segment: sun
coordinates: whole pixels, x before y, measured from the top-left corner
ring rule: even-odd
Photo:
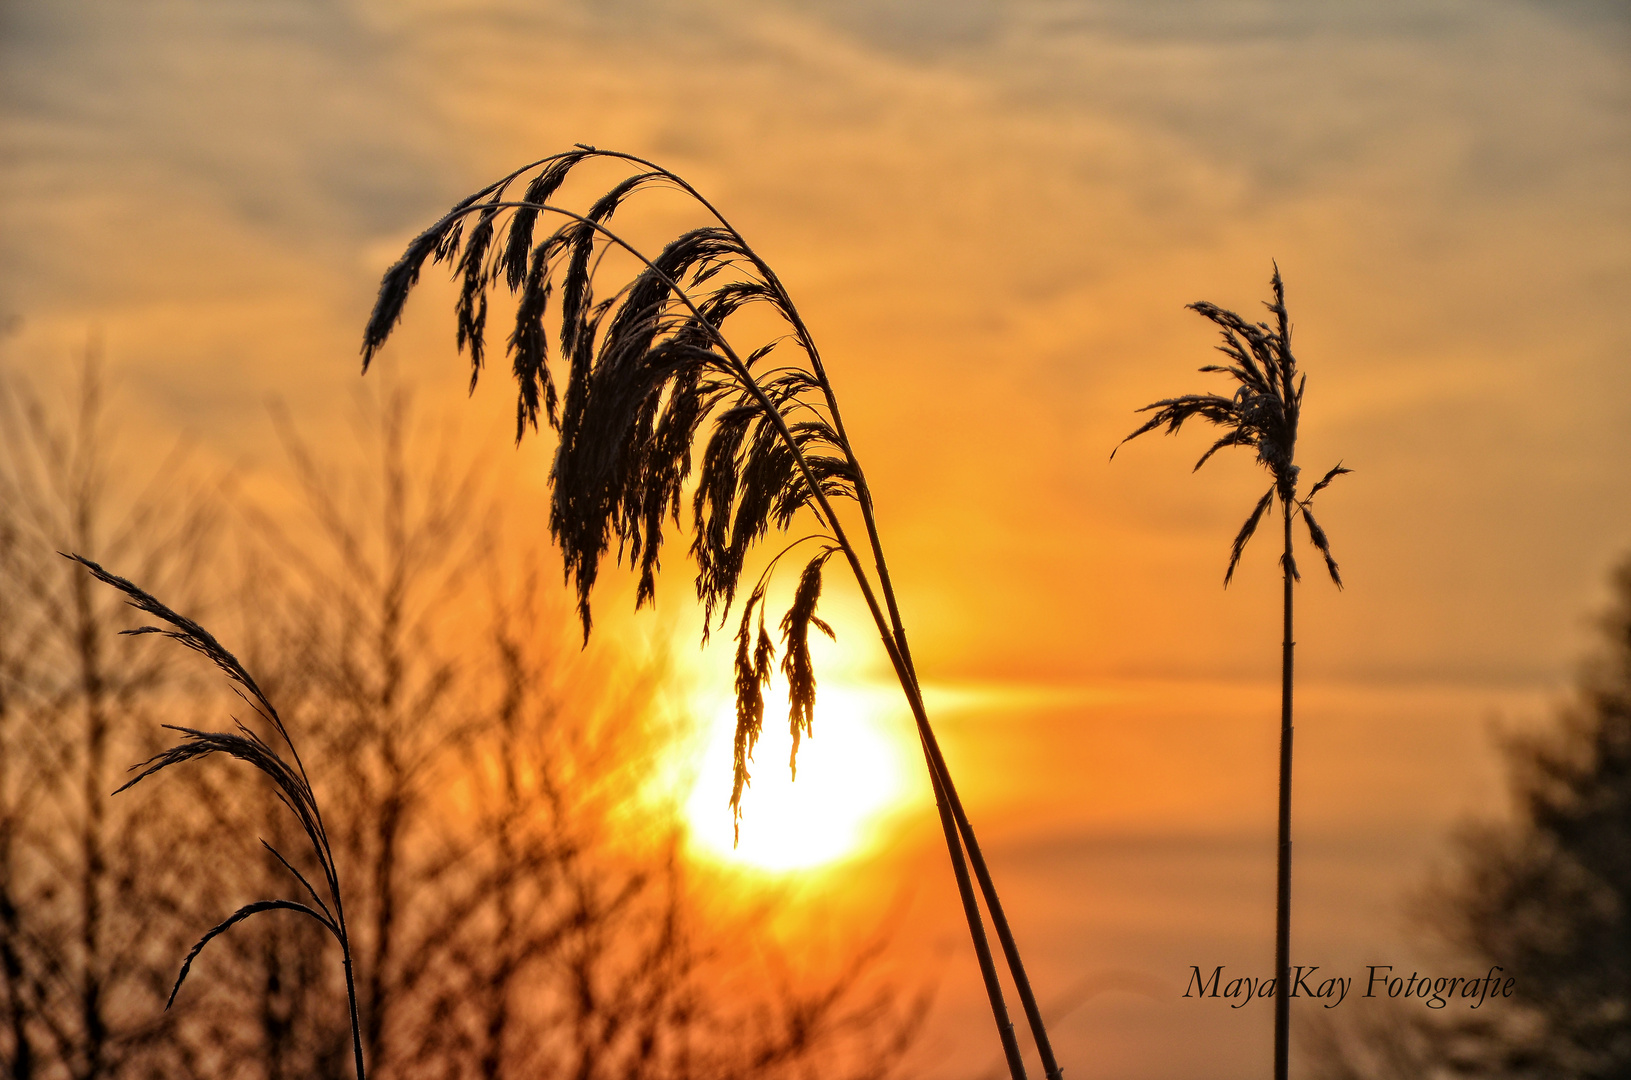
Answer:
[[[751,785],[743,794],[739,843],[735,841],[730,800],[735,717],[733,701],[718,702],[708,710],[694,783],[686,799],[684,815],[695,851],[715,861],[760,871],[783,872],[819,867],[862,855],[877,842],[893,814],[916,793],[909,779],[913,744],[902,744],[911,728],[901,709],[892,708],[887,689],[824,683],[817,691],[812,736],[801,741],[796,780],[789,773],[788,758],[791,747],[785,693],[767,692],[764,730],[754,754]]]

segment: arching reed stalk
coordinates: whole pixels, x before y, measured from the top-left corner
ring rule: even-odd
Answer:
[[[732,808],[739,813],[777,649],[764,620],[768,579],[779,559],[806,541],[814,544],[780,624],[795,759],[800,738],[810,731],[816,684],[808,647],[810,628],[833,633],[816,614],[826,564],[840,556],[854,576],[915,718],[967,920],[1011,1075],[1025,1074],[969,871],[979,884],[1050,1080],[1061,1076],[991,878],[927,716],[876,525],[872,499],[816,345],[781,281],[731,224],[683,178],[642,158],[583,146],[525,166],[468,197],[414,240],[385,276],[364,336],[363,370],[387,340],[426,261],[448,263],[460,285],[456,308],[459,347],[470,354],[472,387],[484,363],[489,291],[502,284],[518,299],[508,348],[518,386],[517,440],[543,416],[560,436],[553,467],[550,527],[575,588],[586,638],[591,627],[590,598],[602,560],[616,542],[618,559],[638,569],[637,606],[653,598],[666,519],[678,526],[695,458],[701,457],[691,502],[691,553],[698,566],[697,591],[705,612],[704,637],[727,617],[738,594],[749,549],[772,530],[785,531],[802,511],[814,516],[820,532],[785,547],[747,592],[736,632],[737,723]],[[656,187],[684,193],[713,223],[681,234],[650,258],[608,226],[615,213],[634,193]],[[581,213],[551,202],[573,168],[590,159],[611,160],[636,169]],[[727,321],[749,307],[772,314],[784,333],[751,349],[738,349],[726,332]],[[596,277],[609,251],[633,258],[637,272],[604,300],[595,294]],[[568,373],[561,391],[551,367],[545,315],[559,289],[559,356]],[[836,510],[842,504],[858,513],[866,539],[856,542]],[[534,236],[540,219],[559,224],[545,236]]]
[[[1278,498],[1283,518],[1283,628],[1277,860],[1274,1067],[1276,1080],[1287,1080],[1289,1029],[1289,965],[1293,660],[1293,583],[1300,579],[1292,551],[1292,521],[1300,515],[1336,586],[1343,585],[1326,536],[1310,511],[1313,498],[1339,475],[1352,471],[1337,464],[1300,499],[1297,493],[1299,469],[1293,462],[1306,375],[1299,375],[1290,344],[1290,330],[1282,280],[1276,264],[1271,282],[1274,300],[1264,304],[1275,317],[1275,326],[1249,323],[1236,314],[1202,301],[1187,306],[1220,327],[1223,343],[1217,348],[1231,359],[1229,364],[1203,366],[1201,372],[1226,374],[1239,385],[1232,396],[1206,394],[1164,399],[1137,410],[1155,414],[1121,443],[1162,427],[1171,435],[1193,416],[1226,429],[1195,464],[1196,471],[1214,454],[1229,445],[1255,448],[1258,462],[1270,471],[1274,483],[1257,502],[1233,542],[1223,585],[1227,588],[1245,547],[1272,503]]]
[[[240,721],[235,732],[204,731],[166,725],[184,736],[178,744],[133,768],[137,774],[114,793],[122,792],[165,768],[220,752],[248,763],[272,781],[282,802],[299,821],[322,871],[327,901],[286,857],[263,840],[262,845],[303,886],[313,905],[285,899],[260,900],[241,907],[201,937],[185,957],[165,1007],[172,1005],[196,958],[210,941],[253,915],[275,910],[291,910],[311,917],[335,937],[341,947],[350,1012],[356,1080],[365,1080],[365,1075],[351,945],[344,914],[337,871],[317,800],[298,754],[280,717],[244,666],[202,626],[178,614],[133,583],[80,556],[68,555],[101,581],[126,594],[129,604],[167,624],[121,631],[129,635],[159,634],[177,641],[208,658],[234,685],[235,691],[276,734],[289,751],[289,760]]]

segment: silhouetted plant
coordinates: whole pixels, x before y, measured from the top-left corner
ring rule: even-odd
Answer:
[[[134,768],[136,775],[117,790],[116,794],[171,766],[221,753],[246,762],[273,782],[280,800],[297,819],[321,868],[328,901],[277,849],[262,841],[268,852],[302,885],[315,906],[286,899],[261,900],[244,905],[201,937],[184,959],[166,1005],[172,1004],[198,955],[211,940],[253,915],[274,910],[292,910],[314,919],[334,936],[341,947],[350,1009],[356,1077],[362,1080],[365,1076],[351,948],[344,915],[338,874],[318,803],[299,756],[278,713],[240,662],[200,625],[175,612],[131,582],[110,573],[96,563],[76,555],[68,555],[101,581],[124,593],[129,604],[166,624],[122,631],[128,635],[161,634],[203,655],[235,684],[235,690],[288,748],[290,759],[240,721],[235,732],[208,731],[165,725],[183,734],[183,741]]]
[[[218,507],[201,474],[176,453],[152,474],[138,466],[118,433],[119,399],[107,392],[94,339],[72,377],[53,387],[0,363],[0,1071],[10,1080],[44,1076],[166,1075],[181,1080],[205,1073],[178,1048],[178,1036],[200,1026],[196,1010],[161,1011],[175,959],[192,943],[177,933],[175,924],[195,916],[220,877],[187,835],[215,828],[192,809],[191,792],[176,785],[140,801],[107,799],[123,764],[156,750],[152,716],[184,705],[187,677],[167,658],[113,635],[121,606],[57,550],[76,550],[139,567],[141,575],[196,603],[206,587],[197,568],[216,544]],[[145,917],[160,907],[179,917],[159,924]]]
[[[701,458],[691,502],[691,553],[698,566],[696,589],[705,612],[703,637],[725,620],[739,592],[749,550],[772,530],[785,531],[802,511],[815,517],[821,531],[784,547],[748,591],[736,633],[737,734],[732,807],[737,814],[764,712],[763,689],[771,677],[776,648],[764,621],[769,578],[780,558],[806,541],[815,543],[780,624],[794,749],[810,730],[816,685],[808,647],[809,627],[832,634],[816,613],[826,562],[841,554],[857,581],[917,723],[964,909],[1011,1074],[1025,1075],[968,869],[972,863],[1050,1079],[1060,1074],[997,894],[927,717],[876,526],[872,500],[818,350],[786,289],[765,261],[706,199],[681,177],[639,157],[582,146],[523,167],[465,199],[413,241],[386,274],[364,334],[364,371],[392,331],[426,261],[449,264],[460,285],[455,307],[458,346],[470,354],[472,387],[483,365],[490,289],[502,285],[518,298],[508,349],[518,386],[516,439],[543,418],[559,435],[552,474],[551,534],[560,545],[586,639],[591,627],[590,596],[610,547],[638,571],[637,606],[653,599],[666,518],[678,526],[696,455]],[[650,258],[607,225],[631,194],[650,188],[677,189],[710,215],[714,224],[686,231]],[[590,158],[616,161],[638,168],[580,214],[551,202],[574,168]],[[767,312],[785,332],[745,351],[726,335],[726,323],[746,308]],[[608,252],[634,259],[635,275],[604,300],[594,288]],[[559,358],[568,370],[562,391],[552,370],[544,319],[559,289]],[[836,510],[839,504],[855,507],[866,533],[865,545],[854,542]],[[540,239],[534,235],[544,215],[563,223]]]
[[[252,666],[311,764],[336,858],[347,868],[346,898],[364,1056],[371,1078],[413,1077],[738,1078],[884,1076],[915,1020],[869,954],[857,951],[833,981],[806,976],[773,993],[774,947],[749,958],[726,943],[670,836],[631,837],[631,813],[648,812],[650,764],[675,731],[658,700],[664,665],[627,656],[589,664],[568,658],[581,628],[556,598],[532,540],[512,546],[500,519],[517,497],[411,410],[403,393],[387,392],[358,413],[363,464],[353,469],[286,426],[282,432],[303,514],[293,521],[249,508],[247,517],[264,550],[248,610],[273,640]],[[240,1023],[237,1050],[291,1076],[316,1075],[333,1034],[308,1020],[276,1044]],[[278,987],[309,1016],[339,1016],[337,985],[310,978]],[[273,971],[254,955],[216,963],[240,994],[239,1015]],[[729,923],[730,942],[752,932],[739,908]]]
[[[1515,981],[1516,997],[1508,1016],[1484,1014],[1451,1028],[1444,1039],[1453,1065],[1462,1071],[1496,1075],[1566,1076],[1600,1080],[1631,1075],[1631,562],[1623,562],[1613,574],[1613,605],[1601,621],[1599,649],[1578,676],[1574,693],[1550,728],[1506,739],[1504,747],[1514,812],[1508,821],[1466,830],[1458,839],[1454,870],[1421,900],[1430,924],[1460,952],[1503,967]]]
[[[244,506],[248,530],[237,654],[299,748],[321,806],[333,862],[344,866],[346,922],[367,1076],[648,1078],[885,1077],[906,1051],[922,1009],[898,993],[875,949],[851,949],[831,974],[784,972],[780,949],[735,950],[754,915],[735,904],[722,922],[670,843],[627,845],[629,814],[670,727],[651,701],[660,667],[562,664],[569,628],[534,559],[491,536],[493,491],[467,495],[479,466],[426,439],[399,394],[361,413],[371,465],[352,473],[288,435],[290,458],[313,532]],[[318,865],[298,850],[299,819],[277,813],[278,785],[243,785],[233,769],[168,772],[170,781],[109,799],[119,781],[89,753],[140,761],[170,745],[153,714],[195,728],[201,683],[143,637],[115,636],[125,598],[55,552],[77,539],[126,559],[213,612],[206,625],[226,615],[192,518],[210,508],[140,492],[127,522],[114,478],[103,444],[0,376],[0,457],[0,1050],[5,1077],[215,1077],[249,1068],[270,1078],[350,1075],[354,1049],[342,979],[313,920],[247,919],[212,941],[185,976],[194,991],[163,1008],[200,928],[220,922],[219,897],[249,890],[243,900],[284,895],[288,871],[269,850],[222,858],[259,831],[322,891]],[[485,591],[496,609],[480,630],[446,615],[479,607]],[[97,414],[91,380],[80,406],[81,423]],[[287,759],[279,734],[243,717]]]
[[[1300,468],[1293,463],[1306,375],[1299,375],[1291,349],[1290,328],[1281,276],[1276,264],[1271,281],[1274,300],[1266,305],[1276,324],[1250,323],[1235,313],[1202,301],[1187,306],[1220,327],[1223,343],[1217,348],[1231,360],[1228,364],[1203,366],[1200,372],[1225,374],[1239,384],[1233,395],[1203,394],[1164,399],[1137,410],[1155,414],[1121,443],[1162,427],[1171,435],[1192,417],[1226,429],[1194,465],[1196,471],[1222,448],[1240,446],[1256,449],[1258,462],[1270,471],[1273,483],[1255,505],[1234,540],[1223,584],[1227,587],[1246,546],[1275,499],[1280,500],[1283,523],[1282,577],[1283,593],[1282,692],[1279,784],[1276,924],[1275,1078],[1287,1080],[1289,1037],[1289,963],[1293,658],[1293,584],[1300,579],[1292,550],[1292,521],[1300,515],[1336,586],[1343,585],[1326,536],[1310,511],[1313,498],[1339,475],[1352,471],[1336,465],[1300,498],[1297,491]]]
[[[1500,979],[1513,979],[1511,999],[1432,1010],[1417,1006],[1301,1017],[1317,1080],[1437,1080],[1472,1076],[1495,1080],[1607,1080],[1631,1076],[1631,565],[1628,559],[1613,572],[1613,604],[1598,624],[1603,637],[1550,725],[1501,738],[1512,812],[1458,829],[1448,861],[1411,904],[1417,925],[1429,932],[1432,950],[1479,974],[1495,966]]]

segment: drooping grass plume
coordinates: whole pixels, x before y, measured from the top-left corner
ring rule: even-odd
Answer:
[[[1289,964],[1293,659],[1293,584],[1300,579],[1292,547],[1292,518],[1300,516],[1334,583],[1341,589],[1342,581],[1326,535],[1310,511],[1313,498],[1348,468],[1334,466],[1300,498],[1298,494],[1299,467],[1293,462],[1306,378],[1298,372],[1290,341],[1290,325],[1280,273],[1276,264],[1271,281],[1274,301],[1265,303],[1276,323],[1253,323],[1205,301],[1187,305],[1220,328],[1223,343],[1217,347],[1229,363],[1203,366],[1201,372],[1225,374],[1238,385],[1232,395],[1202,394],[1163,399],[1137,411],[1155,414],[1121,443],[1162,427],[1175,434],[1188,419],[1199,418],[1224,430],[1194,465],[1196,471],[1220,450],[1233,446],[1251,447],[1272,478],[1272,485],[1258,501],[1233,540],[1223,585],[1228,586],[1245,548],[1274,501],[1279,500],[1283,522],[1282,580],[1283,584],[1282,698],[1279,784],[1276,924],[1275,1079],[1287,1080],[1289,1056]]]
[[[517,386],[516,437],[544,421],[557,432],[549,529],[561,549],[586,639],[592,627],[590,599],[604,559],[613,552],[638,575],[637,606],[653,599],[666,529],[681,527],[689,503],[689,537],[706,637],[729,618],[756,543],[809,517],[818,528],[779,626],[794,748],[810,728],[817,683],[809,652],[809,628],[832,633],[816,613],[827,562],[841,554],[860,590],[916,719],[966,915],[1012,1075],[1025,1075],[968,869],[971,863],[1021,996],[1048,1077],[1060,1075],[994,887],[927,718],[876,526],[872,499],[818,349],[781,280],[729,222],[683,178],[639,157],[581,146],[527,165],[467,198],[414,240],[385,275],[363,339],[364,371],[386,341],[426,261],[448,264],[459,287],[455,308],[458,347],[470,358],[472,385],[485,364],[490,292],[501,286],[515,296],[515,319],[506,344]],[[766,624],[768,578],[802,540],[783,549],[748,592],[736,630],[737,733],[732,807],[737,813],[763,717],[763,688],[772,675],[777,645]],[[710,219],[648,255],[611,228],[614,217],[632,196],[656,188],[680,192]],[[597,159],[634,169],[580,213],[554,201],[573,170]],[[744,310],[770,317],[781,334],[738,348]],[[620,260],[635,271],[606,295],[597,294],[603,268]],[[865,541],[853,539],[838,508],[861,520]],[[558,352],[552,359],[546,318],[556,323]]]
[[[247,763],[272,781],[279,799],[297,819],[321,868],[327,899],[275,847],[262,843],[303,888],[311,904],[285,899],[262,900],[243,906],[202,936],[185,957],[166,1005],[172,1005],[198,955],[211,940],[254,915],[273,910],[292,910],[312,918],[333,935],[341,947],[350,1009],[356,1080],[365,1078],[350,939],[346,928],[337,869],[318,803],[298,753],[278,713],[242,664],[201,625],[175,612],[135,584],[76,554],[64,556],[84,566],[96,579],[124,593],[129,604],[162,622],[121,632],[128,635],[159,634],[202,654],[234,684],[234,690],[273,731],[288,751],[288,758],[240,721],[233,732],[207,731],[165,725],[183,736],[177,744],[133,768],[136,775],[119,788],[116,794],[171,766],[221,753]]]
[[[201,898],[222,876],[182,831],[151,827],[188,796],[177,786],[139,804],[108,799],[119,763],[148,755],[149,717],[164,707],[175,687],[176,668],[138,639],[108,639],[117,605],[95,580],[54,553],[59,550],[94,551],[183,596],[198,597],[203,584],[195,570],[215,546],[219,516],[211,485],[178,448],[154,471],[130,468],[100,344],[92,334],[67,380],[29,375],[0,360],[0,1063],[6,1076],[182,1075],[191,1020],[161,1010],[175,961],[192,943],[177,931],[202,919]],[[145,917],[160,905],[174,917],[159,923]]]

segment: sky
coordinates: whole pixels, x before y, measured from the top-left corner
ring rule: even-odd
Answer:
[[[1631,321],[1631,15],[1608,0],[1100,0],[784,0],[529,0],[7,0],[0,16],[0,364],[42,375],[70,368],[90,337],[101,342],[142,445],[188,438],[205,461],[252,472],[278,459],[267,403],[279,400],[309,433],[334,431],[357,389],[360,334],[381,273],[412,236],[459,198],[515,166],[580,142],[654,157],[707,192],[779,271],[821,345],[874,494],[919,669],[1044,1000],[1069,1004],[1054,1036],[1072,1078],[1260,1075],[1269,1015],[1180,999],[1189,966],[1270,967],[1279,600],[1273,546],[1260,536],[1225,591],[1228,543],[1265,484],[1249,453],[1224,453],[1193,474],[1203,436],[1146,437],[1108,458],[1144,403],[1219,385],[1198,372],[1216,338],[1187,302],[1258,311],[1274,262],[1283,271],[1307,391],[1299,456],[1305,472],[1352,467],[1318,502],[1347,588],[1309,574],[1298,590],[1297,955],[1335,967],[1416,962],[1422,947],[1403,912],[1460,822],[1504,812],[1495,731],[1544,723],[1589,645],[1611,567],[1631,546],[1631,408],[1626,363]],[[922,866],[923,939],[945,945],[939,1005],[922,1047],[926,1076],[968,1078],[991,1046],[946,874],[920,805],[885,830],[872,866]],[[537,488],[548,472],[547,445],[510,450],[510,403],[496,369],[468,403],[445,290],[426,284],[381,365]],[[845,641],[837,683],[866,698],[887,674],[853,597],[834,585],[824,599]],[[673,567],[655,616],[691,642],[687,573]]]

